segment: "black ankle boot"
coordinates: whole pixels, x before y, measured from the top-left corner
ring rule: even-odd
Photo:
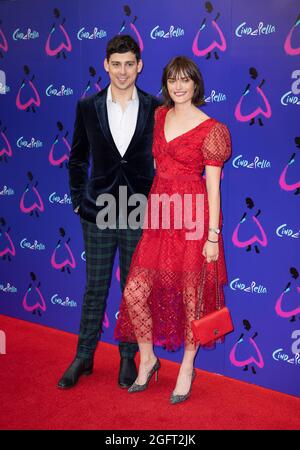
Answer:
[[[129,387],[133,384],[137,377],[137,370],[134,358],[121,357],[120,365],[119,376],[118,382],[120,387],[124,389]]]
[[[73,361],[69,367],[65,372],[62,377],[59,381],[57,386],[62,389],[66,389],[74,387],[78,381],[81,375],[88,375],[92,374],[93,370],[93,359],[85,359],[76,357]]]

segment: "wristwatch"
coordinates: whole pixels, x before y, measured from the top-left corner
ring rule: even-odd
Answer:
[[[209,231],[211,231],[217,234],[221,234],[220,233],[221,230],[218,228],[209,228]]]

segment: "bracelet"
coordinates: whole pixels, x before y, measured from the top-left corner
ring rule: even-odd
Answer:
[[[206,240],[212,243],[218,243],[220,241],[213,241],[209,239]]]
[[[220,234],[221,230],[219,228],[215,228],[209,227],[209,231],[211,231],[215,233],[216,234]]]

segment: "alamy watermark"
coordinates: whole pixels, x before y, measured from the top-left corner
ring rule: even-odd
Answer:
[[[6,354],[6,335],[4,331],[0,330],[0,354]]]
[[[148,198],[144,195],[139,193],[133,194],[128,197],[126,186],[120,186],[119,191],[118,206],[114,195],[110,194],[100,194],[97,199],[96,205],[103,208],[98,213],[96,219],[96,223],[99,229],[115,229],[117,221],[117,210],[119,211],[118,220],[118,226],[122,229],[138,229],[138,228],[155,230],[160,229],[166,229],[185,230],[185,236],[186,240],[198,240],[202,238],[204,233],[204,194],[196,193],[186,193],[184,194],[174,193],[170,195],[166,193],[158,194],[150,194]]]
[[[4,71],[2,70],[0,70],[0,94],[5,94],[6,92],[6,75]]]

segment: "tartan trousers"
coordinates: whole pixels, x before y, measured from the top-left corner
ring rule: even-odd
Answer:
[[[119,249],[120,263],[120,275],[121,289],[123,293],[130,266],[132,256],[137,244],[141,237],[142,229],[108,229],[102,230],[98,228],[96,224],[80,218],[82,224],[86,258],[86,285],[82,308],[80,327],[77,349],[77,357],[84,358],[92,358],[96,349],[102,327],[106,306],[109,289],[111,283],[113,266],[117,248]],[[125,343],[119,342],[119,349],[121,357],[134,357],[138,349],[137,343]]]

